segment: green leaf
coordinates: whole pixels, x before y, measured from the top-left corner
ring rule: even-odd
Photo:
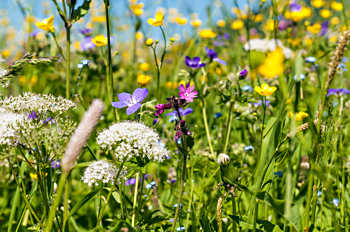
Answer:
[[[84,0],[83,4],[76,9],[73,10],[72,16],[71,18],[72,22],[76,22],[77,21],[81,18],[85,16],[88,12],[90,8],[90,6],[91,0]]]
[[[102,189],[100,188],[98,189],[93,191],[84,196],[73,208],[70,212],[70,215],[69,213],[68,218],[74,214],[84,205],[89,201],[94,198],[94,196]]]

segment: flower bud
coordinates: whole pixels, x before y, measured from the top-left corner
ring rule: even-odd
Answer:
[[[145,43],[147,46],[152,46],[153,44],[153,39],[152,38],[148,38]]]
[[[230,158],[227,154],[223,153],[220,153],[218,156],[218,161],[217,159],[218,164],[222,165],[226,165],[230,162]]]

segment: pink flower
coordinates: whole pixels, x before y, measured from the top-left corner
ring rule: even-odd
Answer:
[[[193,99],[197,97],[198,92],[194,90],[194,86],[190,86],[190,83],[188,83],[185,88],[183,84],[179,87],[179,95],[180,99],[183,99],[187,101],[185,102],[193,102]]]

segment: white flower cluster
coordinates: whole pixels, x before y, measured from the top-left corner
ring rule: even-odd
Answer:
[[[84,174],[82,178],[83,182],[88,184],[89,186],[93,185],[97,185],[96,186],[100,183],[109,183],[113,185],[115,182],[118,173],[118,169],[112,164],[108,161],[100,160],[101,161],[96,161],[91,164],[85,169]],[[126,174],[124,173],[120,173],[120,176],[124,176]]]
[[[21,122],[26,119],[25,115],[9,112],[2,108],[0,108],[0,145],[9,145],[7,146],[15,145],[17,144],[19,136],[17,132],[19,128]]]
[[[141,123],[128,121],[127,121],[114,124],[97,135],[97,142],[102,148],[113,152],[117,159],[121,161],[126,161],[130,160],[134,157],[138,157],[142,159],[147,158],[154,161],[161,161],[165,158],[169,156],[169,151],[159,142],[160,140],[159,135],[152,129]]]
[[[62,97],[56,97],[52,95],[42,95],[29,92],[25,92],[22,96],[15,96],[17,97],[12,96],[4,99],[0,101],[0,106],[4,108],[9,111],[16,112],[23,112],[30,113],[34,111],[39,114],[44,114],[49,112],[56,114],[61,114],[65,112],[74,107],[75,107],[75,103]]]
[[[260,39],[256,38],[258,39],[252,39],[247,42],[244,46],[244,49],[247,50],[255,50],[263,52],[270,51],[274,51],[276,48],[276,43],[277,41],[277,46],[282,48],[284,56],[287,58],[291,58],[292,54],[292,50],[290,48],[284,47],[281,41],[279,40],[275,41],[275,40],[264,39]]]

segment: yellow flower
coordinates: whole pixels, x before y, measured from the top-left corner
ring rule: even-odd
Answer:
[[[254,89],[259,95],[264,96],[269,96],[273,94],[277,89],[277,88],[273,86],[269,86],[269,85],[265,83],[260,86],[255,86]]]
[[[199,32],[199,36],[202,38],[214,38],[216,37],[216,33],[212,31],[214,30],[210,29],[203,29]]]
[[[167,83],[166,81],[165,87],[170,89],[171,87],[172,89],[172,82],[168,81]]]
[[[137,1],[136,3],[131,3],[130,8],[133,14],[135,14],[137,16],[141,16],[143,14],[143,10],[144,4],[142,3],[138,3],[137,5]]]
[[[187,24],[187,19],[185,18],[180,17],[176,17],[176,23],[180,25],[183,25]]]
[[[24,85],[26,82],[26,77],[23,75],[22,75],[18,77],[18,80],[21,85]]]
[[[153,44],[153,39],[152,38],[148,38],[145,43],[147,46],[152,46]]]
[[[146,62],[142,63],[139,65],[139,68],[143,71],[148,71],[150,67],[150,64]]]
[[[332,17],[330,21],[331,24],[333,25],[337,25],[341,22],[340,21],[338,17]]]
[[[321,26],[319,23],[316,23],[311,26],[307,26],[307,30],[313,34],[318,34],[320,31],[322,27]]]
[[[220,27],[225,27],[226,23],[224,20],[221,19],[217,21],[217,26]]]
[[[35,180],[38,180],[38,178],[37,174],[33,173],[30,173],[30,177]]]
[[[92,41],[97,47],[106,46],[108,42],[107,38],[103,35],[97,35],[96,37],[92,39]]]
[[[238,19],[239,20],[234,20],[231,25],[231,28],[234,30],[238,30],[242,29],[244,25],[243,21]]]
[[[35,75],[31,77],[33,78],[30,79],[30,83],[33,87],[38,81],[38,77]]]
[[[255,14],[254,21],[255,22],[261,22],[263,18],[263,15],[261,14],[257,14],[256,16]]]
[[[151,25],[156,27],[161,26],[162,26],[164,18],[164,16],[162,12],[160,11],[159,11],[155,14],[155,18],[149,18],[147,22]]]
[[[297,121],[301,121],[305,118],[309,116],[310,115],[305,112],[297,112],[295,116],[295,117]]]
[[[74,42],[73,46],[76,48],[74,49],[81,50],[81,46],[79,41],[75,41],[77,42]]]
[[[141,86],[145,86],[149,84],[151,82],[152,78],[151,76],[142,74],[138,74],[137,79],[137,83]]]
[[[314,41],[310,38],[308,37],[304,39],[304,42],[306,46],[311,46],[313,42]]]
[[[316,8],[321,8],[324,4],[323,0],[312,0],[311,3],[312,6]]]
[[[265,30],[269,31],[273,31],[274,29],[274,21],[271,19],[269,19],[266,24],[265,26]]]
[[[139,31],[135,33],[135,36],[136,40],[142,40],[144,36],[142,32]]]
[[[191,21],[191,25],[196,28],[200,26],[202,22],[200,19],[196,19]]]
[[[106,20],[105,16],[93,16],[92,18],[92,22],[103,23],[107,22],[106,21]]]
[[[11,51],[8,49],[4,49],[3,51],[2,49],[1,55],[3,58],[7,58],[11,55]]]
[[[338,41],[338,37],[335,35],[331,35],[331,37],[330,35],[328,39],[330,43],[336,43]]]
[[[41,21],[36,23],[36,26],[39,28],[48,32],[54,32],[54,25],[53,27],[54,16],[50,16],[50,17]]]
[[[336,11],[342,11],[343,9],[343,4],[335,1],[334,0],[331,4],[331,8]]]
[[[263,64],[258,67],[258,72],[263,76],[266,78],[271,79],[276,77],[277,76],[281,75],[284,71],[284,64],[283,66],[284,56],[283,51],[281,48],[277,48],[276,50],[268,54]]]
[[[326,9],[322,9],[320,12],[321,17],[325,18],[329,18],[331,15],[331,14],[330,10]]]

